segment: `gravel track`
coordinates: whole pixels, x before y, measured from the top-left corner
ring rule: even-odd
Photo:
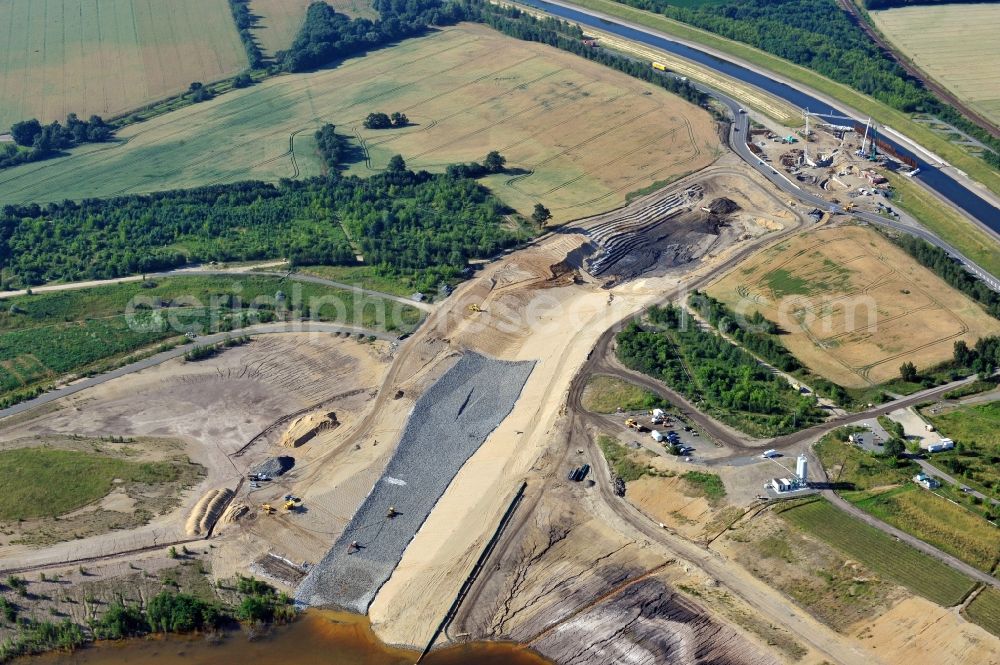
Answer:
[[[398,447],[383,473],[344,531],[325,556],[312,570],[297,590],[296,601],[302,605],[340,608],[364,614],[380,588],[389,578],[401,559],[404,551],[459,470],[512,409],[535,363],[502,361],[469,352],[416,402]],[[388,518],[390,506],[398,512],[394,518]],[[355,540],[360,547],[350,547]]]

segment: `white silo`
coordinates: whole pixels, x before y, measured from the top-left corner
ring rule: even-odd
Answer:
[[[805,454],[800,454],[797,459],[796,468],[796,478],[803,484],[807,482],[808,472],[808,461]]]

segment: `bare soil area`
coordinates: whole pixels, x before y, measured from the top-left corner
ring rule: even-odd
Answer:
[[[184,529],[191,510],[210,489],[260,491],[241,481],[247,469],[275,453],[258,435],[286,415],[321,404],[338,409],[343,422],[352,422],[380,381],[392,352],[385,343],[367,344],[325,333],[265,335],[206,361],[188,362],[179,359],[96,386],[29,413],[0,421],[0,440],[9,441],[31,437],[149,437],[179,441],[178,450],[207,470],[205,477],[181,496],[179,508],[153,518],[146,526],[105,536],[84,538],[39,550],[8,542],[2,550],[5,567],[13,568],[99,556],[191,538]],[[294,453],[303,463],[298,468],[308,468],[309,450],[322,448],[322,434]],[[254,445],[238,454],[252,440]],[[276,443],[280,430],[273,434]]]
[[[753,257],[708,288],[709,293],[739,312],[759,311],[788,333],[780,338],[790,351],[812,370],[846,387],[863,387],[897,377],[899,364],[910,360],[922,369],[951,358],[954,341],[964,340],[971,344],[978,338],[1000,332],[1000,324],[969,298],[959,293],[875,231],[863,227],[843,226],[820,229],[785,240]]]
[[[180,505],[182,497],[206,476],[205,468],[188,460],[185,442],[174,439],[145,437],[140,439],[117,437],[113,440],[60,435],[40,435],[0,442],[0,451],[28,448],[41,448],[58,451],[75,451],[93,456],[99,460],[122,460],[131,470],[144,463],[162,463],[146,482],[132,478],[114,478],[108,493],[87,504],[68,512],[25,519],[0,524],[0,554],[22,546],[38,547],[71,540],[78,540],[119,530],[132,529],[146,524],[156,517],[168,515]],[[8,501],[17,495],[29,501],[33,494],[11,488],[7,493]]]

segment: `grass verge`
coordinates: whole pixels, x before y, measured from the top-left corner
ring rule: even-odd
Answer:
[[[638,479],[646,475],[652,475],[653,472],[649,466],[638,463],[625,447],[615,438],[607,435],[601,435],[598,439],[598,444],[611,469],[625,482],[630,482]]]
[[[949,204],[939,199],[922,187],[908,178],[886,171],[885,174],[895,191],[894,198],[896,204],[937,235],[946,240],[964,255],[995,276],[1000,276],[1000,250],[998,250],[998,241],[977,225],[967,219]]]
[[[956,441],[956,449],[932,455],[931,463],[967,484],[978,489],[986,495],[1000,499],[1000,403],[993,402],[957,408],[939,415],[925,413],[941,434]]]
[[[978,594],[966,608],[964,613],[967,618],[1000,638],[1000,590],[993,587],[987,587]]]
[[[31,397],[35,387],[55,381],[67,375],[89,374],[103,369],[109,361],[148,348],[190,330],[198,334],[223,331],[271,321],[307,319],[387,329],[410,329],[420,321],[420,310],[405,305],[326,286],[254,274],[229,277],[188,276],[167,278],[155,283],[130,282],[85,289],[37,294],[4,300],[0,320],[0,404],[16,394]]]
[[[682,478],[693,492],[708,499],[713,503],[722,499],[726,494],[726,489],[720,477],[716,474],[697,471],[690,471],[683,474]]]
[[[606,375],[594,375],[588,382],[581,400],[584,408],[595,413],[614,413],[620,408],[625,411],[647,410],[659,406],[662,400],[652,392],[619,378]]]
[[[6,490],[0,493],[0,520],[10,521],[63,515],[106,496],[116,484],[139,483],[146,485],[159,485],[176,480],[180,474],[176,464],[169,462],[137,462],[94,453],[46,448],[23,448],[0,452],[0,476],[5,479]]]
[[[781,512],[781,517],[813,536],[839,549],[849,557],[856,559],[880,575],[944,607],[956,606],[975,586],[971,579],[940,562],[870,526],[852,518],[824,500],[816,500]]]
[[[990,572],[994,567],[1000,554],[1000,531],[988,523],[980,516],[965,509],[938,495],[909,483],[897,489],[861,497],[846,497],[866,512],[986,572]]]

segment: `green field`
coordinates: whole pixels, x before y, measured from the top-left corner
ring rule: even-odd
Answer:
[[[3,0],[0,9],[0,125],[4,130],[16,121],[36,117],[44,121],[63,120],[71,111],[86,119],[91,114],[114,116],[186,89],[192,81],[207,82],[229,77],[247,67],[247,60],[227,0],[176,0],[152,2],[145,0]]]
[[[974,586],[973,581],[942,563],[868,525],[852,518],[823,500],[818,500],[783,511],[780,515],[799,528],[841,550],[848,557],[856,559],[880,575],[946,608],[958,604]]]
[[[612,471],[625,482],[630,482],[655,472],[648,464],[643,464],[637,460],[639,453],[634,453],[621,444],[616,438],[601,434],[598,438],[598,445]]]
[[[589,379],[581,400],[584,408],[595,413],[615,413],[619,408],[625,411],[648,410],[661,405],[662,400],[653,393],[624,380],[615,377],[604,375],[595,375]]]
[[[271,181],[319,175],[323,172],[312,133],[326,121],[335,124],[339,133],[353,136],[367,158],[350,169],[361,176],[382,170],[394,154],[402,154],[410,167],[442,171],[450,164],[482,159],[493,148],[502,152],[513,172],[491,176],[485,181],[503,201],[527,216],[539,200],[550,209],[556,222],[611,209],[624,203],[626,194],[651,183],[704,167],[722,153],[709,114],[661,89],[548,46],[511,39],[481,26],[461,25],[343,62],[334,69],[282,76],[124,128],[117,134],[127,143],[85,146],[70,156],[0,171],[0,200],[9,203],[98,197],[254,179]],[[366,130],[362,121],[372,111],[407,113],[412,125],[399,129]]]
[[[726,489],[720,477],[716,474],[697,471],[689,471],[681,476],[691,491],[698,496],[703,496],[713,502],[721,500],[726,494]]]
[[[183,334],[188,328],[203,334],[257,322],[299,317],[379,328],[398,310],[401,328],[415,325],[421,316],[418,310],[366,295],[359,300],[353,292],[318,285],[259,275],[240,275],[231,277],[170,277],[152,285],[136,282],[85,289],[39,294],[3,300],[0,317],[0,400],[12,392],[44,382],[50,382],[65,374],[91,371],[107,361]],[[284,313],[269,303],[279,290],[286,294]],[[263,299],[256,315],[248,308],[258,298]],[[129,303],[136,305],[129,316]]]
[[[986,495],[1000,499],[1000,401],[984,404],[962,407],[937,415],[924,412],[940,432],[960,444],[956,449],[933,455],[930,462],[963,482],[980,490]]]
[[[1000,638],[1000,590],[993,587],[987,586],[972,601],[965,610],[966,617]]]
[[[297,273],[315,276],[369,290],[377,291],[408,298],[420,289],[411,275],[389,276],[380,275],[373,266],[331,266],[315,265],[313,266],[303,266],[296,269]]]
[[[5,481],[5,489],[0,494],[0,520],[10,521],[63,515],[106,496],[115,487],[115,482],[155,485],[171,482],[178,478],[179,472],[173,462],[137,462],[100,454],[78,451],[36,447],[22,448],[0,452],[0,475]]]
[[[917,537],[926,542],[986,572],[992,571],[1000,554],[1000,530],[989,524],[980,516],[954,504],[942,497],[911,484],[896,489],[860,497],[845,495],[848,500],[879,519]]]
[[[841,428],[826,435],[815,445],[814,450],[828,474],[831,482],[838,483],[847,488],[861,491],[879,487],[907,483],[920,469],[915,463],[908,463],[898,466],[886,458],[870,454],[847,442],[851,428]]]

